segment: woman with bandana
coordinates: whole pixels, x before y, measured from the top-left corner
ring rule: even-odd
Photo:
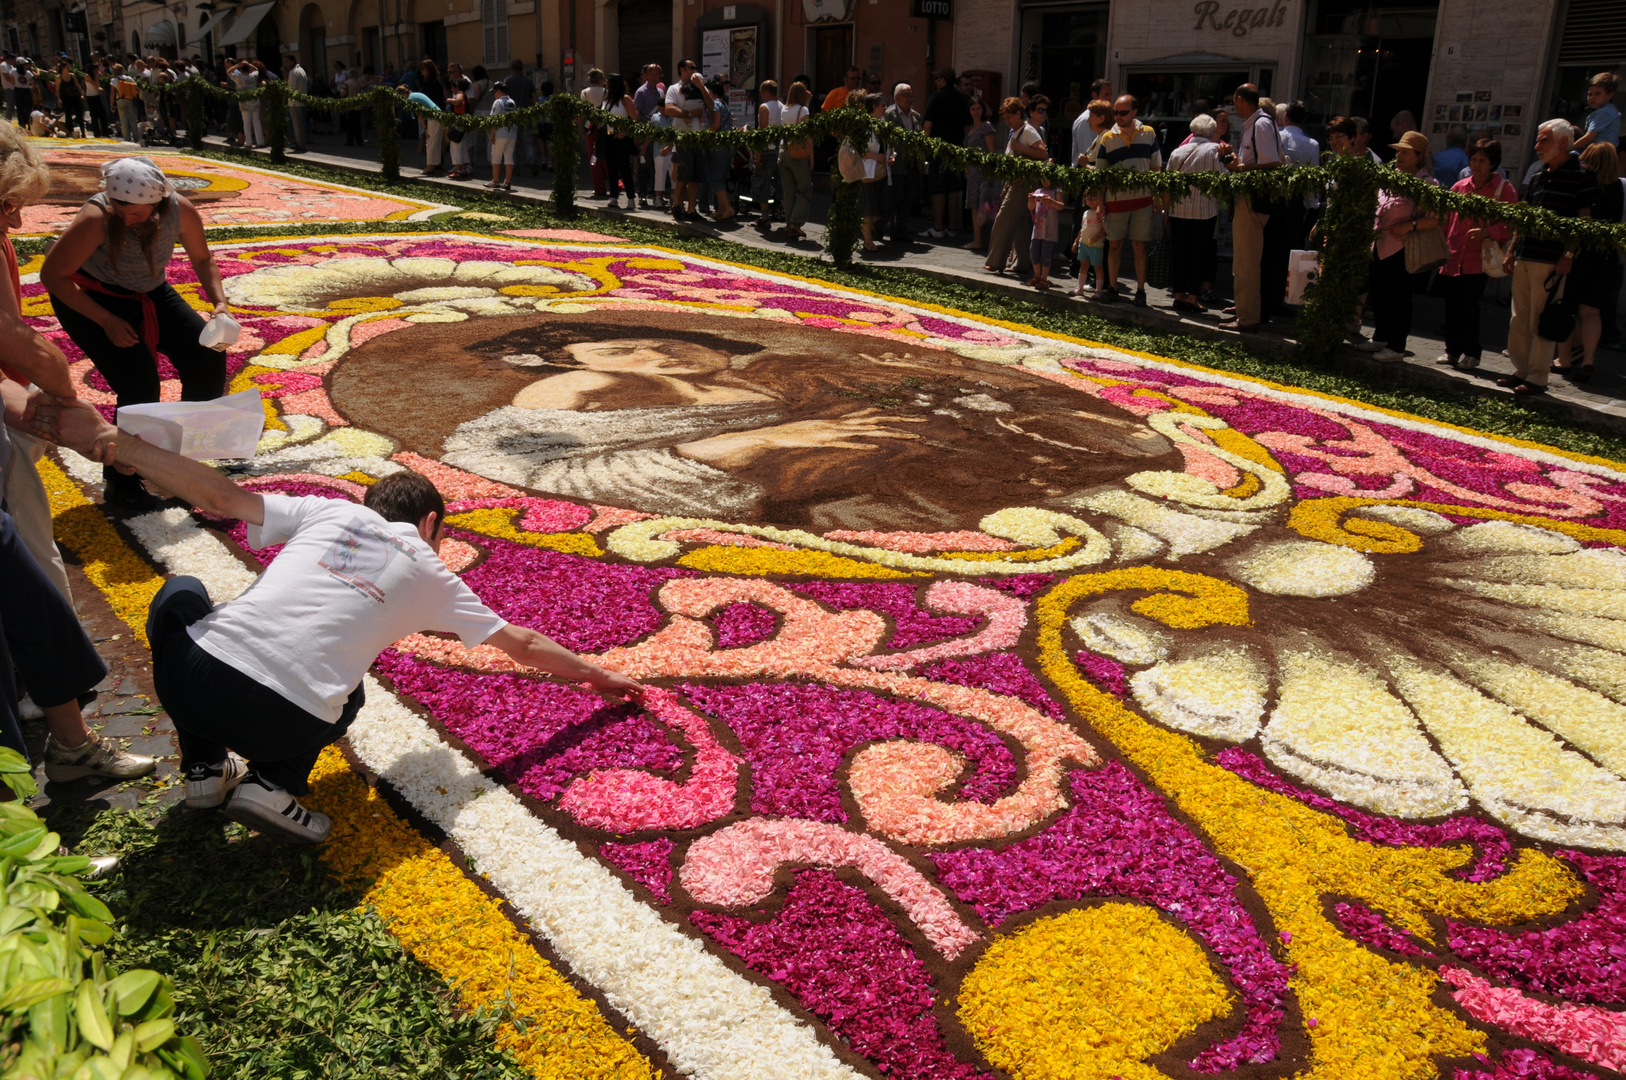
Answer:
[[[177,194],[157,166],[147,157],[128,157],[103,165],[104,188],[84,205],[48,255],[40,276],[63,328],[104,377],[121,407],[160,400],[160,353],[180,376],[182,401],[208,400],[224,394],[225,354],[199,343],[205,320],[167,281],[167,268],[177,242],[184,247],[202,291],[220,315],[229,310],[217,266],[207,244],[202,219],[192,203]],[[135,476],[106,469],[106,501],[127,509],[149,509],[157,503]]]

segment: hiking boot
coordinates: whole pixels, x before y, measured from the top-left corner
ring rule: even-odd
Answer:
[[[331,830],[331,821],[326,815],[303,807],[291,793],[273,784],[251,771],[235,789],[223,807],[225,816],[261,832],[283,840],[299,843],[318,844],[326,840]]]
[[[44,770],[47,780],[54,782],[70,782],[89,776],[124,781],[151,774],[158,764],[155,758],[130,753],[90,732],[85,742],[75,747],[65,747],[52,736],[47,739]]]
[[[229,752],[222,762],[213,765],[201,762],[192,763],[186,773],[184,805],[189,809],[208,809],[220,806],[245,777],[248,771],[245,761],[235,753]]]

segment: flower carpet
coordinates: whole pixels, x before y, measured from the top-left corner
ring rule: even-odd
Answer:
[[[155,148],[147,152],[181,193],[197,206],[207,227],[241,227],[342,222],[362,220],[419,221],[454,208],[448,206],[302,178],[276,171]],[[16,236],[51,235],[66,227],[86,199],[100,189],[100,165],[123,152],[111,144],[72,140],[34,140],[52,173],[53,185],[45,200],[22,209],[23,225]]]
[[[252,489],[353,500],[391,471],[420,470],[448,496],[447,561],[495,611],[651,685],[642,705],[613,704],[451,639],[414,634],[380,655],[344,751],[324,756],[314,801],[337,820],[323,857],[468,1004],[508,1003],[501,1041],[540,1076],[1151,1078],[1199,1076],[1568,1080],[1626,1069],[1626,475],[1620,466],[1285,387],[848,289],[639,245],[426,232],[216,244],[242,338],[229,355],[232,388],[263,391],[268,431],[242,482]],[[113,525],[90,505],[99,469],[69,453],[45,466],[63,540],[136,633],[164,573],[198,576],[218,604],[247,587],[276,551],[249,549],[244,526],[171,507]],[[111,413],[107,386],[61,334],[35,276],[25,276],[26,315],[68,351],[85,398]],[[177,261],[171,280],[195,301],[197,284]]]

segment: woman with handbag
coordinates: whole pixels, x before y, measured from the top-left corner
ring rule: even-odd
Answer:
[[[1376,327],[1371,341],[1358,346],[1361,351],[1373,354],[1373,360],[1385,363],[1403,360],[1412,323],[1413,275],[1446,263],[1448,254],[1438,217],[1421,213],[1414,201],[1391,191],[1380,191],[1375,225],[1374,258],[1370,269],[1368,293]],[[1421,132],[1407,132],[1392,148],[1396,150],[1395,169],[1414,177],[1426,170],[1429,140]]]
[[[805,239],[803,228],[811,212],[813,142],[811,138],[786,141],[778,161],[781,191],[786,215],[785,240],[789,242]],[[788,127],[808,119],[811,94],[805,82],[793,82],[787,91],[784,106],[781,111],[779,126]]]
[[[1467,371],[1477,368],[1481,357],[1481,321],[1480,302],[1490,277],[1504,277],[1505,244],[1512,238],[1512,229],[1504,223],[1490,224],[1453,213],[1447,215],[1445,229],[1450,256],[1440,271],[1446,310],[1445,351],[1435,362]],[[1469,161],[1470,175],[1454,184],[1451,191],[1508,202],[1517,202],[1517,188],[1497,171],[1503,154],[1497,140],[1480,140],[1473,148]]]
[[[1602,311],[1613,307],[1612,302],[1622,286],[1622,265],[1617,251],[1583,248],[1576,254],[1570,299],[1577,310],[1577,327],[1571,336],[1559,344],[1553,370],[1566,374],[1574,382],[1590,381],[1603,328]],[[1599,192],[1592,209],[1593,220],[1611,223],[1622,221],[1626,192],[1619,181],[1617,150],[1606,142],[1595,142],[1581,153],[1581,162],[1595,174]],[[1575,354],[1578,347],[1583,358],[1577,363]]]

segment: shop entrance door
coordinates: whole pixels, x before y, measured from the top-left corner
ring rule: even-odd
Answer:
[[[669,0],[621,0],[619,7],[619,69],[627,81],[630,93],[642,80],[641,70],[647,63],[659,63],[663,71],[662,83],[673,77],[672,35],[672,6]]]
[[[1363,0],[1319,0],[1306,44],[1303,95],[1310,125],[1323,125],[1336,115],[1367,117],[1374,129],[1373,146],[1381,154],[1389,141],[1389,123],[1400,111],[1410,111],[1419,124],[1423,121],[1439,0],[1404,0],[1395,4]]]
[[[842,85],[846,69],[853,64],[853,26],[849,24],[831,26],[818,26],[810,29],[812,51],[814,61],[815,101],[820,101],[832,90]]]

